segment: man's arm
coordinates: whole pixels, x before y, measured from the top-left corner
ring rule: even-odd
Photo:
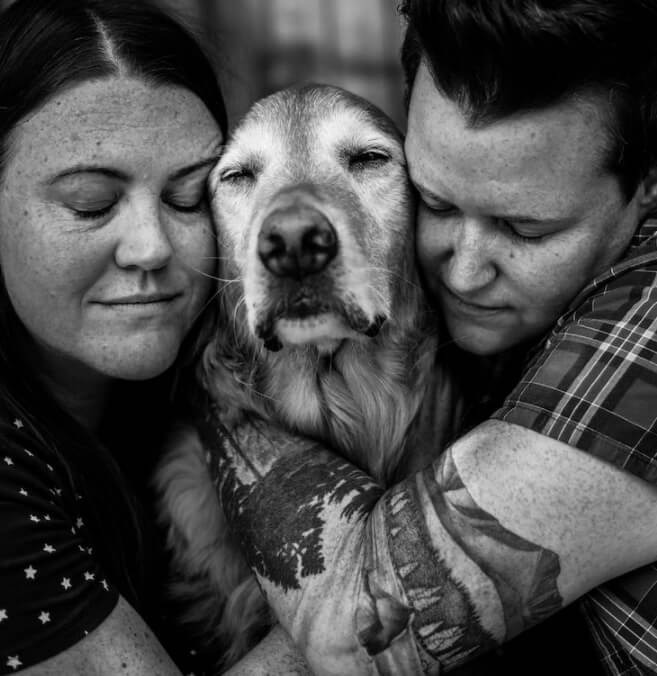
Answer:
[[[234,525],[242,533],[248,557],[281,623],[305,654],[314,672],[327,674],[408,673],[458,665],[527,629],[602,582],[657,559],[657,535],[653,528],[657,492],[652,486],[588,454],[518,426],[492,420],[455,443],[433,465],[383,494],[367,477],[333,455],[317,448],[300,452],[253,429],[224,444],[224,453],[217,466],[221,480],[221,498]]]

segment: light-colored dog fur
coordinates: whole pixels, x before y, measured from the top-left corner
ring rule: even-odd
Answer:
[[[389,119],[365,101],[337,88],[308,86],[281,91],[257,103],[237,127],[211,177],[212,207],[218,233],[220,286],[218,327],[202,358],[202,379],[228,429],[242,423],[249,414],[325,442],[385,484],[425,464],[421,428],[431,413],[421,412],[434,371],[437,337],[434,322],[425,305],[415,270],[413,232],[414,203],[406,172],[401,136]],[[186,620],[200,623],[224,645],[223,667],[243,655],[270,618],[257,584],[247,568],[220,512],[200,445],[183,434],[173,442],[157,474],[165,522],[169,524],[169,540],[181,578],[177,592],[197,600]],[[330,223],[337,238],[337,252],[326,266],[313,274],[282,276],[271,273],[261,256],[263,224],[274,222],[274,233],[306,218],[307,211]]]

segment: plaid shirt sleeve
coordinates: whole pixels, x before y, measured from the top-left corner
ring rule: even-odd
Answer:
[[[493,417],[526,427],[603,459],[652,483],[657,482],[657,221],[649,221],[643,226],[624,260],[582,291],[534,358],[518,385]],[[587,594],[581,604],[606,672],[615,676],[657,674],[657,564],[652,564],[608,583]]]

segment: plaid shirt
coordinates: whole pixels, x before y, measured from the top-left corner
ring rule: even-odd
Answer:
[[[579,294],[534,358],[518,385],[493,417],[523,426],[597,456],[652,483],[657,484],[657,220],[648,220],[640,229],[625,257],[607,273],[597,278]],[[613,675],[657,673],[657,562],[596,588],[582,600],[582,606],[606,670]]]

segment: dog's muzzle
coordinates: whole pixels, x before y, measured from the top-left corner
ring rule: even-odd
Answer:
[[[385,317],[368,318],[361,308],[352,303],[348,303],[335,291],[338,272],[332,265],[339,253],[340,244],[337,232],[330,220],[318,205],[318,198],[310,186],[297,186],[280,192],[274,197],[259,229],[257,241],[257,255],[271,281],[268,285],[269,307],[256,324],[256,335],[264,341],[265,348],[271,351],[280,351],[284,342],[298,345],[313,343],[328,352],[349,335],[359,334],[369,337],[377,336]]]

